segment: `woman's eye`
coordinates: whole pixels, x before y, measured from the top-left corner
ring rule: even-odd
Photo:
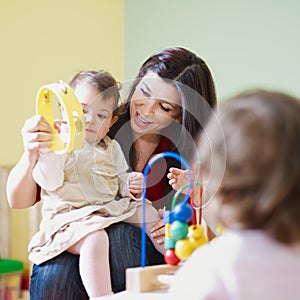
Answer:
[[[142,93],[145,97],[150,97],[151,95],[142,88],[140,88],[140,89]]]
[[[163,104],[162,103],[158,104],[160,105],[161,109],[165,111],[165,112],[169,112],[171,109]]]

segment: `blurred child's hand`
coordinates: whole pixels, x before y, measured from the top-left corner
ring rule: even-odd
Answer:
[[[169,169],[169,173],[167,175],[168,180],[169,178],[169,183],[172,187],[176,191],[183,186],[189,183],[188,172],[187,170],[183,170],[176,168],[172,167]],[[183,191],[184,194],[187,190],[187,189]]]
[[[129,191],[134,195],[140,194],[142,192],[143,184],[143,179],[144,177],[142,173],[140,172],[130,172],[128,178]]]

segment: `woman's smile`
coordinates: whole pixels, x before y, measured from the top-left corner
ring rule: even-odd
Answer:
[[[154,123],[147,120],[143,117],[142,118],[141,114],[138,112],[137,111],[134,117],[134,119],[137,125],[143,127],[153,124]]]

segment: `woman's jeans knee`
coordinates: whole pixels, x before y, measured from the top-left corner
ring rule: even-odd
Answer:
[[[66,252],[64,252],[58,256],[38,266],[34,265],[32,272],[30,286],[30,300],[58,300],[85,300],[89,299],[87,293],[86,293],[79,274],[79,257]]]
[[[79,272],[79,256],[64,252],[58,256],[38,266],[35,265],[33,268],[30,285],[30,300],[58,300],[87,300],[88,296],[83,286]],[[132,225],[125,223],[116,223],[106,228],[109,238],[109,256],[111,275],[112,288],[115,293],[125,289],[125,280],[126,268],[135,267],[140,266],[141,233],[140,229]],[[164,263],[164,258],[154,247],[149,238],[146,239],[146,263],[149,265],[160,264]]]

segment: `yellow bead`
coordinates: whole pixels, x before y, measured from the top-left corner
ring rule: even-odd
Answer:
[[[192,244],[195,249],[207,243],[208,241],[206,237],[204,236],[199,239],[189,239],[190,243]]]
[[[218,236],[223,233],[223,232],[225,229],[223,225],[221,224],[219,224],[216,230],[216,235]]]
[[[170,238],[171,237],[170,230],[171,224],[165,224],[165,238]]]
[[[189,226],[188,230],[188,234],[187,236],[188,238],[199,239],[203,237],[204,235],[204,231],[202,226],[198,224],[197,225],[193,225]]]
[[[195,249],[193,245],[189,240],[185,239],[183,240],[179,240],[176,242],[175,249],[175,253],[178,258],[182,260],[184,260],[188,258],[192,253]]]

